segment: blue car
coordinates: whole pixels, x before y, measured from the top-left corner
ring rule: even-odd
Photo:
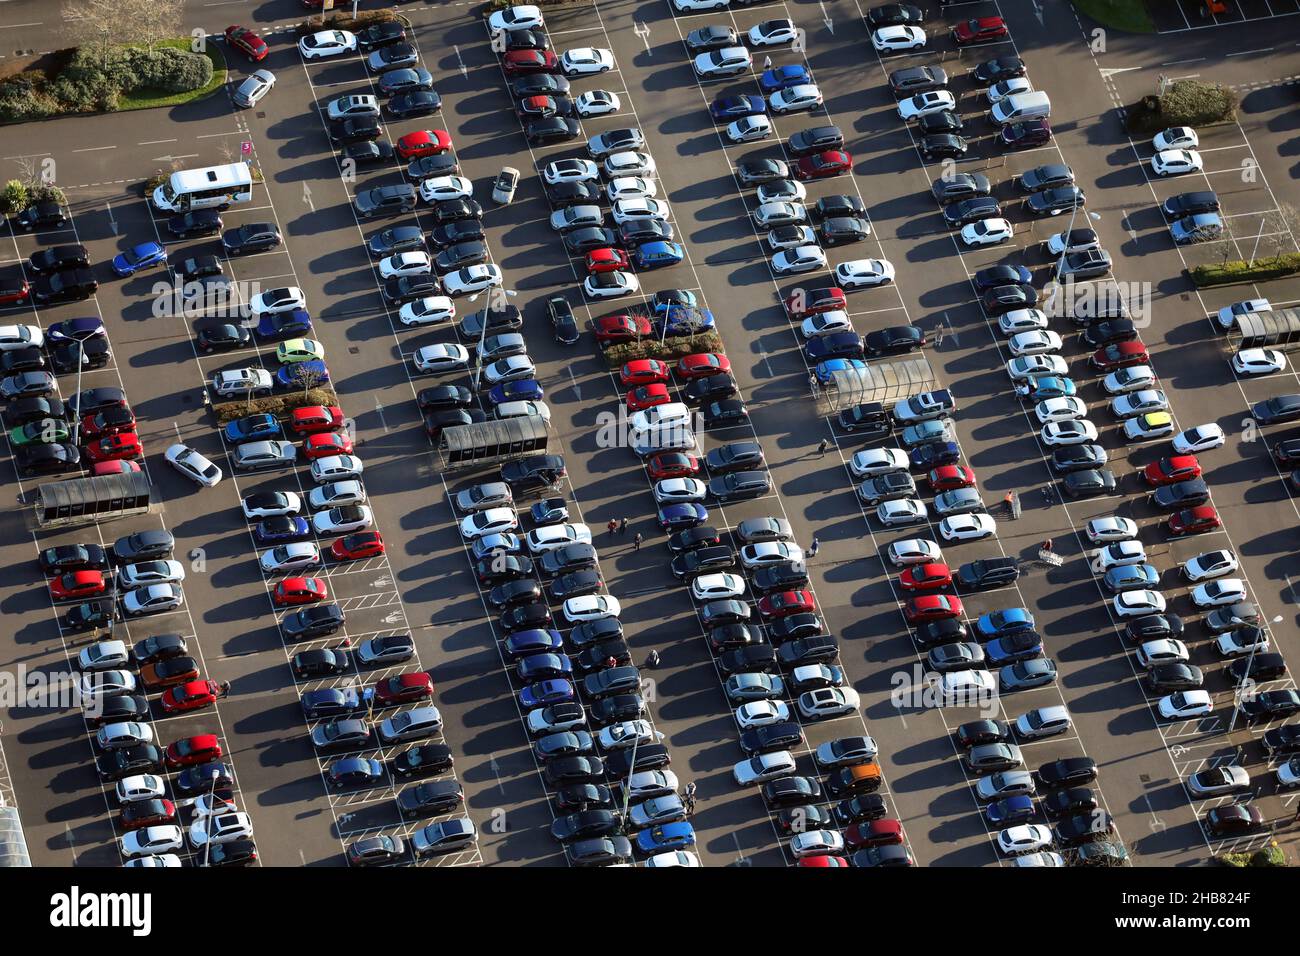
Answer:
[[[126,252],[116,255],[112,261],[112,269],[118,277],[129,277],[142,270],[167,264],[167,253],[165,247],[156,241],[140,243]]]
[[[575,697],[574,685],[566,680],[545,680],[525,687],[519,694],[519,704],[526,710],[557,703],[572,701]]]
[[[275,378],[277,386],[288,389],[302,387],[304,382],[304,376],[314,376],[313,387],[326,384],[330,381],[329,371],[323,360],[311,360],[283,366],[277,372]]]
[[[820,384],[826,385],[832,382],[836,373],[847,371],[865,372],[868,366],[866,362],[860,359],[838,358],[834,358],[818,362],[814,372]]]
[[[650,828],[639,832],[635,839],[635,846],[638,851],[648,854],[687,849],[695,844],[696,838],[694,828],[689,822],[679,821]]]
[[[310,720],[351,716],[360,711],[366,709],[361,697],[355,688],[325,688],[302,692],[301,703],[306,718]]]
[[[803,65],[785,65],[766,70],[760,77],[759,82],[763,93],[768,94],[784,89],[799,85],[809,84],[813,82],[810,72]]]
[[[276,340],[307,336],[312,330],[312,324],[309,313],[301,308],[286,312],[265,314],[260,318],[256,331],[257,336],[264,340]]]
[[[908,452],[911,467],[918,470],[927,470],[945,465],[958,463],[961,456],[959,444],[952,441],[932,441],[912,449]]]
[[[701,504],[693,502],[668,504],[658,510],[658,522],[661,529],[671,532],[696,527],[708,520],[708,512]]]
[[[1035,629],[1035,620],[1031,612],[1022,607],[1001,609],[981,615],[976,622],[976,629],[981,640],[989,640],[1017,630]]]
[[[1051,398],[1076,396],[1077,390],[1075,383],[1069,377],[1049,376],[1037,376],[1017,385],[1017,393],[1035,402]]]
[[[45,332],[46,342],[55,344],[73,341],[84,341],[93,336],[105,336],[106,332],[102,321],[97,317],[81,317],[73,319],[65,320],[50,325]]]
[[[224,433],[227,441],[236,444],[251,441],[278,438],[281,434],[281,424],[272,414],[257,414],[232,421],[225,426]]]
[[[545,392],[537,381],[530,379],[516,381],[499,384],[490,389],[488,393],[488,399],[495,405],[517,401],[541,401]]]
[[[1135,565],[1110,567],[1103,578],[1104,585],[1113,593],[1130,590],[1159,588],[1159,572],[1148,563]]]
[[[674,305],[664,309],[657,320],[657,333],[667,336],[690,335],[713,329],[716,324],[711,310],[688,306]]]
[[[720,96],[710,105],[710,113],[715,121],[726,122],[746,116],[766,114],[766,101],[762,97],[751,95],[730,96]]]
[[[635,266],[638,271],[645,271],[677,264],[684,260],[685,254],[682,246],[676,242],[652,241],[636,247],[633,258]]]
[[[558,631],[549,629],[528,629],[512,633],[505,639],[505,652],[512,657],[549,653],[559,653],[563,651],[563,640]]]
[[[990,805],[986,811],[987,820],[991,824],[1003,828],[1027,822],[1036,816],[1036,807],[1032,799],[1028,795],[1019,794],[1002,799]]]
[[[282,516],[263,519],[254,527],[254,536],[256,544],[276,544],[304,539],[310,535],[310,527],[306,518],[295,516]]]
[[[843,358],[860,358],[863,352],[862,338],[852,331],[842,331],[815,338],[809,341],[804,348],[808,361],[819,362],[830,359]]]
[[[989,665],[998,667],[1041,656],[1043,652],[1042,640],[1034,630],[1018,630],[1002,636],[984,645],[986,660]]]
[[[572,663],[566,655],[559,653],[540,653],[524,657],[517,662],[517,673],[520,680],[526,683],[543,682],[563,678],[572,673]]]
[[[376,783],[384,778],[383,766],[374,758],[347,757],[336,760],[327,767],[327,776],[331,784],[338,787],[353,786]]]
[[[660,314],[674,307],[695,308],[699,304],[695,293],[688,290],[674,289],[676,290],[663,290],[654,294],[652,301],[653,309],[656,314]]]

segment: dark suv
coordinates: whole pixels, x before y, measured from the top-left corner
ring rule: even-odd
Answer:
[[[829,125],[801,130],[789,138],[788,147],[792,156],[799,157],[825,151],[842,149],[844,142],[843,134],[837,126]]]

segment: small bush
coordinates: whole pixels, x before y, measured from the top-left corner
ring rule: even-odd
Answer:
[[[1235,121],[1237,114],[1238,103],[1236,95],[1219,84],[1208,84],[1193,80],[1181,80],[1172,84],[1161,97],[1150,96],[1127,110],[1127,126],[1130,133],[1141,135],[1151,135],[1165,128],[1176,126],[1190,126],[1195,128]]]
[[[7,213],[14,213],[26,208],[29,204],[28,190],[20,180],[9,180],[5,185],[0,193],[0,211]]]
[[[336,406],[340,403],[333,387],[325,386],[310,390],[306,395],[297,390],[291,392],[254,399],[250,402],[246,400],[223,401],[212,406],[219,425],[250,415],[268,413],[282,419],[288,418],[295,408],[317,405]]]
[[[723,341],[716,331],[710,330],[693,336],[669,337],[662,344],[658,338],[649,337],[638,342],[622,343],[603,350],[603,357],[610,368],[619,368],[627,362],[639,359],[658,359],[672,364],[686,355],[709,352],[724,353]]]
[[[328,30],[344,30],[355,33],[377,23],[389,22],[398,19],[397,14],[392,9],[378,9],[380,10],[359,11],[355,18],[345,13],[333,13],[327,16],[313,16],[299,24],[297,30],[299,36],[305,36]]]
[[[55,114],[60,111],[57,101],[46,92],[44,78],[37,74],[28,74],[24,73],[13,77],[0,84],[0,121],[21,122],[44,118]]]
[[[1217,264],[1198,265],[1190,270],[1190,276],[1198,288],[1244,282],[1254,282],[1300,274],[1300,253],[1291,253],[1283,256],[1256,259],[1254,263],[1238,260]]]

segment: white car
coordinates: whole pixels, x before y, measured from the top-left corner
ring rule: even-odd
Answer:
[[[1186,663],[1190,658],[1190,652],[1185,643],[1176,639],[1158,639],[1145,642],[1136,649],[1135,656],[1137,661],[1143,668],[1148,669],[1162,664],[1177,663]]]
[[[766,541],[745,545],[740,552],[741,563],[747,571],[777,563],[793,562],[798,563],[804,561],[804,552],[798,546],[786,541]]]
[[[363,462],[354,455],[335,455],[314,460],[310,468],[310,473],[315,483],[322,484],[360,477],[364,470]]]
[[[640,198],[654,198],[657,194],[657,186],[655,182],[641,177],[619,177],[609,182],[605,187],[607,198],[612,201]]]
[[[188,834],[190,845],[197,850],[202,849],[206,846],[223,844],[239,839],[251,838],[253,834],[253,825],[250,815],[241,811],[205,815],[193,823]]]
[[[350,94],[335,98],[327,105],[327,116],[332,121],[337,121],[356,116],[365,116],[378,117],[381,113],[377,97],[369,94]]]
[[[1048,399],[1037,403],[1034,408],[1035,415],[1040,424],[1069,421],[1086,418],[1088,411],[1086,404],[1075,396],[1066,396]]]
[[[477,264],[457,270],[443,277],[442,281],[444,290],[449,296],[458,297],[481,291],[494,286],[500,286],[503,282],[503,277],[499,267],[494,264]]]
[[[1218,763],[1192,774],[1187,780],[1187,788],[1194,795],[1200,797],[1211,797],[1224,795],[1249,789],[1251,785],[1251,777],[1246,768],[1239,765]]]
[[[691,583],[691,594],[698,601],[704,602],[739,597],[745,592],[745,581],[743,577],[729,572],[718,572],[698,576]]]
[[[151,857],[171,853],[184,847],[183,832],[179,826],[170,825],[147,827],[129,832],[120,839],[120,851],[122,856],[128,859],[138,857]]]
[[[942,706],[966,706],[996,698],[997,680],[995,675],[985,670],[965,670],[942,673],[936,687]]]
[[[940,112],[956,110],[956,101],[954,95],[946,90],[932,90],[916,94],[899,102],[897,106],[897,111],[900,118],[906,121]]]
[[[1044,444],[1055,447],[1096,442],[1098,438],[1097,428],[1087,419],[1075,419],[1071,420],[1051,422],[1043,426],[1039,436]]]
[[[252,395],[269,394],[274,384],[270,372],[262,368],[249,367],[238,369],[218,371],[212,379],[212,388],[217,395],[223,397],[241,397]]]
[[[580,117],[587,118],[615,113],[621,108],[621,101],[615,93],[604,90],[594,90],[581,93],[574,101],[574,107]]]
[[[183,596],[180,588],[173,584],[157,584],[128,591],[122,598],[122,605],[124,613],[129,616],[139,616],[164,612],[172,610],[183,605]]]
[[[490,31],[495,34],[505,31],[532,29],[543,27],[545,23],[541,10],[536,5],[517,5],[492,13],[488,20]]]
[[[766,116],[758,115],[753,115],[740,118],[728,124],[725,130],[725,134],[731,143],[743,143],[759,141],[770,137],[774,131],[771,122]]]
[[[320,553],[316,544],[309,542],[290,542],[265,551],[259,556],[259,564],[264,572],[271,574],[318,565],[321,563]]]
[[[536,377],[536,370],[535,365],[527,355],[514,355],[495,361],[483,370],[483,381],[489,386],[498,384],[502,382],[519,380]]]
[[[1014,95],[1033,91],[1032,83],[1027,77],[1021,76],[999,81],[988,87],[986,91],[986,96],[990,105],[994,104]]]
[[[616,226],[635,220],[655,219],[666,221],[670,218],[670,210],[668,204],[662,200],[655,199],[644,196],[614,200],[611,205],[611,212]]]
[[[176,443],[167,448],[165,452],[165,460],[181,474],[204,487],[212,487],[219,483],[223,476],[221,469],[195,450],[182,443]]]
[[[1162,390],[1154,389],[1144,389],[1137,391],[1123,394],[1112,400],[1110,407],[1112,413],[1116,418],[1125,419],[1154,412],[1166,411],[1168,407],[1167,397]]]
[[[702,866],[698,858],[692,851],[679,850],[677,851],[667,851],[653,855],[645,861],[644,866],[650,868],[684,867],[689,868]]]
[[[84,671],[101,672],[121,667],[130,664],[130,657],[125,641],[115,639],[102,641],[82,649],[77,656],[79,668]]]
[[[1217,607],[1236,603],[1247,600],[1247,591],[1244,581],[1239,578],[1223,578],[1202,583],[1192,590],[1191,597],[1194,604],[1199,608]]]
[[[1273,374],[1287,369],[1287,360],[1281,352],[1273,349],[1250,348],[1237,351],[1231,359],[1232,368],[1238,374],[1244,376],[1256,376]]]
[[[823,95],[815,84],[799,84],[794,86],[774,92],[769,97],[769,107],[772,113],[780,115],[815,109],[823,103]]]
[[[1013,334],[1008,340],[1007,345],[1012,355],[1017,356],[1045,354],[1059,351],[1063,344],[1060,335],[1049,329],[1033,329]]]
[[[847,289],[877,286],[892,282],[895,276],[895,268],[889,260],[875,259],[862,259],[839,263],[833,271],[836,284]]]
[[[926,43],[926,34],[921,27],[906,25],[883,26],[872,33],[872,44],[875,51],[883,52],[918,49],[924,47]]]
[[[592,537],[589,527],[584,524],[562,524],[543,526],[527,533],[526,542],[529,554],[538,555],[574,543],[591,543]]]
[[[1170,149],[1159,152],[1151,158],[1151,167],[1154,173],[1160,176],[1177,175],[1201,171],[1203,167],[1203,161],[1201,156],[1196,150],[1182,149]]]
[[[1163,613],[1166,608],[1166,601],[1159,592],[1143,589],[1122,592],[1113,598],[1112,603],[1116,616],[1123,618],[1130,618]]]
[[[801,323],[801,331],[806,340],[844,331],[855,331],[846,311],[840,310],[831,310],[826,312],[811,315]]]
[[[789,845],[791,853],[796,859],[817,855],[838,855],[844,851],[845,844],[842,835],[837,831],[823,829],[799,832],[792,837]]]
[[[737,763],[733,768],[733,779],[738,786],[756,786],[776,778],[793,775],[798,771],[794,756],[789,751],[778,751],[771,753],[761,754]]]
[[[1012,856],[1039,851],[1052,845],[1053,840],[1052,831],[1047,826],[1040,824],[1026,824],[1005,829],[999,832],[997,839],[998,847],[1003,854]]]
[[[1267,631],[1261,628],[1249,627],[1241,627],[1220,635],[1215,642],[1216,649],[1222,657],[1234,657],[1269,652],[1270,642]]]
[[[455,304],[449,296],[429,296],[405,304],[400,308],[398,316],[400,322],[406,327],[414,327],[447,323],[454,319],[456,314]]]
[[[264,291],[252,297],[248,304],[252,313],[256,315],[281,313],[306,308],[306,300],[305,295],[299,287],[282,287]]]
[[[1014,856],[1013,866],[1020,868],[1038,867],[1043,868],[1060,868],[1068,865],[1061,854],[1054,851],[1040,851]]]
[[[758,226],[766,228],[794,224],[801,224],[807,222],[807,209],[801,204],[784,201],[771,202],[761,203],[752,213],[754,220]]]
[[[331,57],[356,50],[357,44],[356,36],[352,32],[337,30],[318,32],[300,39],[298,45],[299,50],[304,59],[311,60]]]
[[[735,717],[741,730],[780,723],[790,720],[790,711],[788,706],[783,700],[760,700],[746,702],[735,709]]]
[[[590,299],[607,299],[620,297],[638,292],[640,287],[638,277],[633,273],[615,270],[611,272],[597,273],[588,276],[583,283],[584,292]]]
[[[996,520],[986,512],[977,512],[959,515],[953,515],[943,518],[938,525],[940,536],[946,541],[970,541],[979,540],[992,535],[996,529]]]
[[[652,157],[647,153],[636,151],[620,151],[607,156],[604,161],[605,176],[612,178],[622,176],[653,176],[656,171],[656,164]]]
[[[1048,320],[1046,314],[1040,309],[1016,309],[1008,312],[999,317],[998,322],[999,330],[1005,335],[1009,336],[1028,331],[1044,330],[1048,329]]]
[[[566,50],[559,58],[560,69],[565,77],[574,77],[601,74],[614,69],[614,57],[609,49],[588,47]]]
[[[119,802],[123,804],[152,799],[165,798],[167,793],[165,781],[161,777],[151,774],[140,774],[127,777],[117,782],[115,789],[115,794]]]
[[[943,562],[942,549],[932,540],[920,538],[913,538],[892,542],[887,549],[887,554],[890,561],[895,567],[902,567],[927,563],[939,563]]]
[[[1210,694],[1203,690],[1195,689],[1175,693],[1161,698],[1156,705],[1159,713],[1163,719],[1189,719],[1209,715],[1213,710],[1213,702]]]
[[[596,742],[603,751],[610,752],[621,750],[662,739],[662,735],[655,731],[649,721],[642,719],[633,719],[619,722],[602,728],[596,735]],[[669,795],[670,800],[680,799],[675,795]],[[633,814],[637,813],[634,807]]]
[[[809,245],[778,252],[771,258],[771,264],[774,271],[779,274],[799,274],[825,268],[827,262],[825,253],[819,246]]]
[[[419,188],[420,197],[427,202],[435,203],[460,199],[468,199],[472,197],[473,187],[472,181],[466,177],[457,175],[429,178],[421,182]]]
[[[629,420],[630,429],[634,432],[644,432],[653,427],[663,428],[680,425],[689,425],[692,415],[690,407],[681,402],[669,402],[634,413]]]
[[[1183,563],[1182,570],[1184,577],[1191,582],[1199,582],[1220,577],[1235,572],[1239,566],[1237,558],[1231,551],[1224,549],[1217,549],[1197,555]]]
[[[543,171],[543,179],[549,185],[571,182],[594,182],[600,178],[600,170],[596,163],[588,159],[576,158],[568,158],[548,163]]]
[[[467,515],[460,523],[460,531],[463,539],[470,540],[488,535],[517,531],[519,527],[518,517],[513,508],[492,508]]]
[[[118,669],[97,671],[87,671],[83,673],[79,685],[80,692],[85,701],[98,697],[105,697],[134,692],[137,686],[136,678],[130,671]]]
[[[412,354],[412,362],[417,370],[424,373],[434,373],[468,368],[470,360],[468,349],[464,346],[452,343],[439,343],[422,347]]]
[[[685,477],[661,479],[653,486],[653,494],[657,504],[664,504],[682,502],[693,502],[702,501],[707,496],[708,490],[704,482],[694,478]]]
[[[1143,544],[1136,540],[1122,540],[1109,543],[1095,554],[1091,565],[1094,573],[1103,574],[1113,567],[1133,566],[1147,563],[1147,555]]]
[[[1156,383],[1156,377],[1153,369],[1147,365],[1136,365],[1118,369],[1105,377],[1102,383],[1103,388],[1108,394],[1117,395],[1149,389]]]
[[[1049,237],[1044,244],[1049,255],[1057,258],[1068,253],[1100,249],[1100,238],[1094,230],[1088,229],[1075,229],[1067,232],[1056,233]]]
[[[907,453],[896,447],[880,447],[855,452],[849,462],[848,467],[855,478],[866,478],[888,473],[908,470],[911,463]]]
[[[796,248],[817,243],[816,233],[811,227],[804,225],[797,225],[771,230],[767,235],[766,240],[770,248],[777,251]],[[847,317],[844,312],[838,311],[838,315]],[[814,337],[810,335],[805,333],[805,337]],[[789,235],[781,235],[785,231]]]
[[[355,480],[333,482],[316,487],[308,495],[309,506],[314,510],[345,505],[366,503],[367,497],[366,491],[362,482]]]
[[[635,150],[645,145],[644,133],[638,128],[622,128],[602,133],[590,138],[587,143],[587,151],[590,158],[597,159],[608,156],[622,150]],[[610,175],[619,175],[615,173]]]
[[[373,515],[368,505],[355,505],[331,509],[314,514],[311,521],[314,532],[319,535],[339,535],[366,529],[373,525]]]
[[[420,251],[406,251],[385,258],[379,262],[379,270],[381,277],[385,279],[408,276],[426,275],[432,272],[432,260],[427,253]]]
[[[1085,528],[1085,533],[1091,543],[1107,543],[1136,538],[1139,530],[1137,524],[1132,519],[1114,516],[1103,517],[1090,519]]]
[[[1237,316],[1270,311],[1273,307],[1268,299],[1256,298],[1235,303],[1220,309],[1217,314],[1218,326],[1222,331],[1229,331],[1234,327]]]
[[[876,518],[887,527],[903,526],[926,522],[928,518],[928,511],[924,502],[915,498],[900,498],[881,502],[876,509]]]
[[[781,45],[794,42],[799,35],[799,31],[792,20],[785,18],[762,21],[749,29],[746,38],[749,45],[759,47]]]
[[[829,719],[857,712],[860,705],[860,698],[856,690],[848,687],[823,687],[800,694],[796,702],[800,716],[806,719]]]
[[[9,325],[0,327],[0,352],[28,348],[41,348],[45,343],[44,333],[40,327],[35,325]]]
[[[744,47],[728,47],[699,54],[693,59],[693,69],[698,77],[724,77],[737,75],[750,71],[752,64],[752,56]]]
[[[692,12],[724,9],[728,6],[729,0],[673,0],[673,6],[679,12]]]
[[[1226,438],[1221,427],[1211,422],[1184,430],[1174,437],[1172,441],[1175,451],[1180,454],[1194,454],[1220,447],[1225,443]]]
[[[609,618],[617,618],[621,612],[620,602],[610,594],[589,594],[570,598],[564,601],[561,609],[566,621],[572,624]]]
[[[1022,381],[1029,378],[1040,376],[1067,376],[1069,371],[1068,363],[1059,355],[1034,355],[1013,358],[1007,362],[1006,369],[1009,376],[1013,381]]]
[[[1152,147],[1159,152],[1171,150],[1185,150],[1194,149],[1199,146],[1199,137],[1193,128],[1184,126],[1168,128],[1155,135],[1152,140]]]
[[[969,223],[962,228],[960,234],[961,239],[967,246],[974,247],[999,244],[1009,240],[1012,236],[1014,231],[1012,225],[1006,218],[990,218]]]

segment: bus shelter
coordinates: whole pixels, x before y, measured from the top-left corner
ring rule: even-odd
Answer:
[[[867,363],[834,372],[829,383],[821,389],[818,399],[819,411],[823,414],[831,414],[852,406],[869,402],[892,403],[928,389],[934,384],[934,374],[929,362],[925,357],[916,356],[898,360]]]
[[[530,415],[449,427],[442,431],[437,450],[439,467],[443,470],[453,470],[496,463],[519,457],[544,451],[547,447],[548,433],[545,420],[539,416]]]
[[[34,508],[36,524],[43,528],[73,526],[147,512],[151,504],[151,486],[148,476],[143,472],[128,473],[71,479],[43,484],[35,492]]]
[[[1255,348],[1273,348],[1286,351],[1300,348],[1300,309],[1283,309],[1243,314],[1237,316],[1229,335],[1236,349]]]

